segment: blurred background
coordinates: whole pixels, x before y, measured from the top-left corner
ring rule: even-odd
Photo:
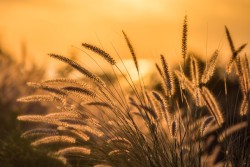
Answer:
[[[231,31],[236,46],[250,41],[250,20],[249,16],[250,12],[250,0],[223,0],[219,1],[213,0],[203,0],[205,1],[194,0],[104,0],[0,0],[0,39],[1,45],[18,58],[22,55],[22,50],[19,43],[25,43],[27,55],[32,55],[39,64],[47,63],[47,53],[54,52],[60,54],[66,55],[72,52],[82,54],[79,50],[74,48],[73,46],[81,48],[81,42],[87,42],[101,46],[115,56],[114,47],[123,59],[130,57],[128,50],[123,39],[121,31],[125,30],[133,43],[139,57],[145,59],[149,59],[158,60],[160,54],[165,54],[168,59],[172,62],[178,61],[181,56],[181,33],[184,15],[188,15],[189,28],[188,49],[193,51],[202,56],[210,56],[215,49],[219,48],[223,53],[228,54],[229,50],[227,43],[224,29],[224,25],[227,25]],[[249,47],[244,51],[249,52]],[[83,55],[80,59],[84,59]]]

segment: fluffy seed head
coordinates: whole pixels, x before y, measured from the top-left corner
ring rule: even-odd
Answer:
[[[186,59],[187,51],[187,37],[188,29],[187,25],[188,27],[187,22],[187,15],[185,15],[184,20],[183,26],[182,39],[182,54],[184,61]]]
[[[115,61],[108,53],[101,49],[93,45],[87,43],[83,43],[82,46],[100,55],[101,56],[108,62],[112,65],[115,65],[116,63]]]
[[[128,37],[124,31],[122,31],[124,37],[126,41],[127,45],[129,48],[131,54],[136,67],[137,71],[139,71],[139,67],[136,55],[133,47]]]
[[[45,144],[60,143],[75,143],[75,139],[71,137],[67,136],[62,136],[56,135],[58,136],[53,136],[45,137],[41,139],[37,140],[31,143],[33,144],[30,145],[37,146]]]
[[[93,92],[89,90],[84,88],[80,88],[72,86],[66,86],[68,87],[64,87],[61,89],[71,92],[73,92],[81,94],[95,98],[96,96],[97,95]]]
[[[165,89],[167,96],[171,97],[172,96],[173,96],[175,90],[174,87],[173,78],[169,70],[168,65],[164,56],[162,54],[161,56],[161,61],[163,69],[163,77],[165,85],[164,89],[165,88],[167,89]]]
[[[172,138],[176,138],[177,134],[177,122],[174,120],[171,125],[170,133]]]
[[[91,151],[90,149],[83,147],[67,147],[69,148],[65,148],[60,150],[55,153],[55,154],[62,155],[76,154],[80,155],[78,154],[89,155],[90,155]]]
[[[200,130],[202,135],[203,134],[205,130],[206,130],[208,126],[214,119],[214,117],[212,116],[208,116],[210,117],[206,117],[202,122]]]
[[[129,153],[129,151],[127,150],[120,150],[116,149],[118,150],[114,150],[108,153],[109,156],[112,156],[124,153]]]
[[[83,74],[87,77],[95,81],[103,86],[105,86],[104,82],[98,77],[96,76],[92,73],[74,61],[62,56],[55,54],[49,54],[50,57],[57,59],[63,62],[68,64],[73,67],[73,68],[77,70]]]
[[[203,73],[201,78],[201,82],[204,84],[205,84],[209,81],[212,76],[214,72],[215,67],[218,55],[218,50],[216,50],[213,55],[210,59],[207,65],[206,64],[206,68]]]

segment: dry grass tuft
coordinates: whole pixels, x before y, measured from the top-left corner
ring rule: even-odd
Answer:
[[[250,148],[246,146],[249,141],[249,127],[247,115],[249,115],[249,90],[250,72],[247,56],[241,59],[239,53],[245,48],[246,43],[236,50],[229,32],[226,26],[226,33],[232,53],[232,57],[226,68],[227,72],[232,71],[231,66],[235,63],[236,71],[236,76],[239,82],[238,87],[242,94],[235,100],[241,101],[240,105],[228,107],[228,93],[234,89],[228,89],[224,96],[211,89],[211,83],[215,84],[216,75],[216,63],[220,51],[215,51],[206,65],[202,64],[194,55],[187,56],[187,16],[185,16],[183,25],[182,50],[184,65],[180,66],[180,70],[175,70],[171,73],[165,57],[161,55],[161,67],[156,64],[157,69],[162,80],[163,91],[157,90],[147,90],[141,77],[138,63],[134,48],[125,32],[122,32],[131,54],[138,73],[140,88],[128,78],[115,63],[114,59],[105,51],[93,45],[83,43],[84,47],[98,54],[119,70],[113,70],[115,81],[107,84],[100,78],[71,59],[55,54],[48,55],[67,64],[83,74],[90,79],[90,82],[62,78],[49,80],[38,83],[28,83],[32,87],[48,91],[50,95],[35,95],[21,98],[17,101],[24,102],[57,102],[59,112],[42,115],[20,115],[17,120],[36,123],[44,127],[24,132],[23,137],[36,138],[32,145],[36,146],[60,142],[68,143],[70,147],[54,150],[54,154],[64,156],[70,161],[71,154],[78,156],[92,166],[117,166],[121,165],[128,166],[146,166],[150,167],[179,166],[207,166],[232,164],[234,165],[250,163],[248,157]],[[130,91],[125,90],[120,81],[119,74],[127,81],[130,87]],[[218,88],[224,90],[224,84],[228,86],[227,80],[228,74],[225,80]],[[238,143],[244,143],[246,148],[240,155],[242,146]],[[104,75],[105,79],[110,81],[108,76]],[[233,112],[229,107],[235,108]],[[175,77],[179,82],[174,82]],[[226,102],[220,103],[225,98]]]

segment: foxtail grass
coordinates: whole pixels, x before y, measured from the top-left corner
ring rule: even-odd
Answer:
[[[37,123],[42,129],[24,131],[23,137],[34,136],[35,140],[31,145],[36,146],[57,142],[61,143],[66,142],[68,147],[53,150],[53,154],[63,156],[71,162],[71,154],[77,156],[87,164],[94,166],[147,166],[151,167],[178,166],[194,166],[233,165],[238,163],[245,164],[250,163],[248,158],[249,147],[247,147],[242,156],[238,155],[240,149],[235,149],[237,145],[234,141],[245,143],[249,142],[248,120],[246,117],[249,113],[249,66],[247,56],[239,60],[240,54],[247,44],[242,45],[236,50],[227,26],[226,33],[232,53],[231,58],[226,68],[227,76],[231,73],[233,64],[235,64],[235,70],[239,83],[243,98],[236,111],[237,118],[233,119],[218,98],[218,92],[213,92],[210,85],[216,72],[216,64],[219,54],[218,49],[213,53],[209,61],[204,65],[193,55],[187,53],[187,16],[185,16],[182,37],[182,55],[184,59],[184,65],[180,66],[180,70],[171,70],[164,56],[160,54],[161,66],[156,63],[156,68],[162,81],[161,87],[164,90],[148,90],[140,73],[140,66],[133,46],[126,33],[122,32],[138,73],[139,87],[132,81],[131,76],[127,77],[117,65],[115,58],[99,47],[86,43],[81,44],[84,48],[104,58],[112,67],[116,82],[111,82],[107,75],[102,79],[79,63],[66,57],[55,54],[48,54],[52,57],[67,64],[84,75],[89,81],[85,83],[82,79],[55,79],[29,84],[30,86],[47,91],[47,94],[36,95],[20,98],[19,102],[53,102],[59,99],[59,112],[43,115],[22,115],[17,118],[21,121]],[[118,75],[122,76],[127,82],[131,90],[131,94],[122,86]],[[232,145],[225,145],[228,141]],[[191,67],[188,72],[186,67]],[[231,156],[235,158],[227,158]]]

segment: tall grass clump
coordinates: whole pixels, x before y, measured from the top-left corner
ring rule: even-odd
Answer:
[[[156,65],[161,81],[161,89],[148,90],[140,73],[140,65],[132,43],[124,31],[122,32],[138,73],[138,84],[132,81],[131,76],[125,74],[116,63],[116,59],[110,54],[97,46],[86,43],[81,44],[84,48],[102,57],[111,67],[115,76],[122,75],[130,87],[130,91],[125,90],[117,76],[113,83],[105,72],[102,78],[93,73],[81,63],[57,54],[48,54],[53,58],[67,64],[85,77],[81,79],[57,78],[40,82],[30,82],[29,86],[46,91],[47,93],[33,95],[17,99],[21,102],[53,102],[59,110],[48,114],[34,114],[18,116],[18,120],[37,124],[38,126],[23,133],[22,137],[32,139],[33,147],[53,146],[52,156],[62,159],[66,158],[68,163],[75,166],[148,166],[152,167],[181,166],[246,166],[250,163],[249,150],[249,103],[249,81],[250,75],[248,57],[240,55],[246,44],[242,45],[236,50],[228,28],[226,28],[226,33],[232,53],[225,71],[224,81],[218,78],[216,64],[217,60],[220,55],[219,50],[214,51],[206,65],[193,54],[187,52],[187,17],[185,17],[183,27],[182,50],[184,61],[183,65],[178,68],[170,69],[164,55],[160,55],[161,63]],[[223,96],[210,88],[217,86],[220,92],[225,90]],[[231,83],[232,71],[238,83]],[[233,86],[239,90],[237,98],[234,91],[230,91]],[[233,99],[234,103],[229,102]],[[219,83],[218,87],[215,83]]]

